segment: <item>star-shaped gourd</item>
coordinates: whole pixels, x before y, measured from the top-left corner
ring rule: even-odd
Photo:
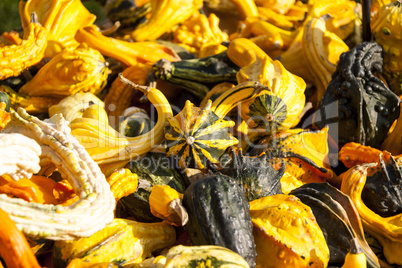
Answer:
[[[201,170],[206,170],[210,163],[219,164],[219,158],[225,151],[229,147],[238,143],[238,140],[229,134],[229,128],[236,124],[232,121],[228,121],[221,118],[211,111],[211,104],[210,100],[203,108],[196,107],[189,101],[187,101],[182,111],[174,117],[168,120],[168,124],[165,128],[165,136],[167,143],[168,150],[167,157],[175,157],[178,161],[179,166],[183,169],[188,168],[197,168]]]

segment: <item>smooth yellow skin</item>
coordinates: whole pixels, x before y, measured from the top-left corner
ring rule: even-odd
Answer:
[[[363,252],[361,253],[355,254],[348,252],[345,258],[344,266],[343,264],[342,268],[366,268],[367,266],[366,257],[364,253]]]
[[[100,106],[96,104],[92,104],[94,105],[91,105],[87,108],[84,111],[82,115],[83,118],[92,118],[97,120],[101,122],[100,123],[104,124],[108,124],[108,116],[105,110]]]
[[[167,120],[173,116],[172,109],[169,102],[163,94],[157,89],[132,84],[133,86],[144,92],[148,99],[156,108],[158,115],[158,120],[153,129],[145,134],[135,137],[125,137],[119,133],[107,124],[100,124],[98,120],[91,118],[75,118],[70,124],[71,132],[73,136],[77,138],[81,145],[85,148],[92,158],[99,164],[104,164],[122,162],[127,162],[134,158],[146,153],[159,145],[164,139],[164,128]]]
[[[102,230],[89,237],[68,241],[57,241],[54,246],[55,248],[55,259],[59,262],[64,263],[76,258],[80,258],[85,261],[91,263],[98,263],[118,261],[124,260],[126,262],[130,261],[136,263],[141,262],[154,251],[160,249],[173,245],[176,240],[176,233],[174,227],[162,222],[154,223],[145,223],[129,220],[116,218]],[[101,242],[103,246],[98,246]]]
[[[47,45],[45,53],[45,57],[51,58],[61,51],[65,48],[75,48],[80,44],[74,37],[77,30],[83,27],[93,24],[96,19],[95,15],[90,13],[85,7],[80,0],[54,0],[50,1],[46,0],[28,0],[19,2],[19,11],[22,24],[24,28],[29,24],[32,12],[36,13],[38,17],[38,21],[46,30],[48,34],[47,39]]]

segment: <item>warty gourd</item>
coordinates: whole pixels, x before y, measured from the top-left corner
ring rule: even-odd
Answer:
[[[55,240],[66,239],[73,239],[77,237],[89,236],[105,227],[114,218],[115,200],[103,173],[85,150],[71,134],[66,122],[60,113],[46,121],[42,121],[36,117],[29,115],[21,107],[16,112],[11,110],[12,120],[2,132],[7,133],[20,133],[34,139],[42,147],[40,167],[55,166],[63,177],[67,177],[80,199],[76,202],[68,206],[45,205],[34,203],[29,203],[23,200],[0,195],[0,208],[9,213],[11,218],[23,232],[34,237],[42,237]]]

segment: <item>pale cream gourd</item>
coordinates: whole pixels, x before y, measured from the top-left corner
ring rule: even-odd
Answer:
[[[56,168],[63,178],[67,178],[76,193],[79,197],[78,201],[68,206],[52,205],[44,205],[15,198],[10,198],[5,195],[0,195],[0,208],[7,212],[20,230],[31,236],[57,240],[65,240],[89,236],[105,227],[114,218],[115,199],[105,178],[98,165],[94,162],[86,151],[70,133],[67,123],[60,113],[47,120],[43,121],[34,116],[29,115],[24,109],[20,108],[16,111],[11,111],[12,119],[2,133],[20,133],[35,140],[41,147],[40,164],[42,168],[52,166]]]
[[[41,153],[41,148],[39,144],[34,140],[23,135],[18,133],[12,133],[8,134],[4,133],[0,133],[0,176],[7,175],[16,181],[23,178],[29,178],[35,173],[40,172],[39,157]]]

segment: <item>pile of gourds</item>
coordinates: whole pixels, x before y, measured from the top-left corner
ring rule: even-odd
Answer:
[[[349,0],[324,1],[314,0],[121,0],[101,1],[105,18],[95,24],[96,16],[86,9],[80,0],[20,0],[21,29],[11,29],[0,37],[0,267],[267,267],[400,267],[402,263],[402,115],[401,110],[402,78],[402,1],[378,0],[357,2]],[[364,30],[369,26],[371,39]]]

